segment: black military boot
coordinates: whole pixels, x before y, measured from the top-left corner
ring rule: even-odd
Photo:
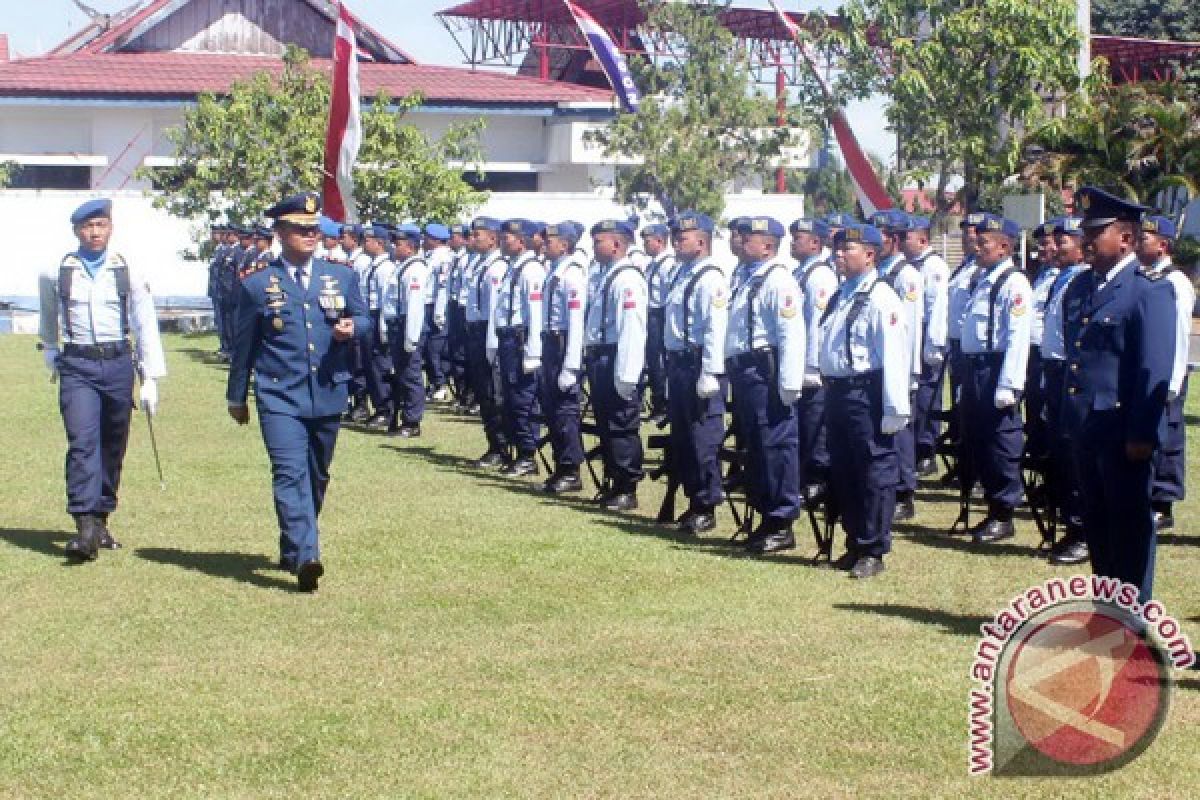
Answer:
[[[65,547],[66,555],[71,558],[84,561],[95,560],[98,556],[98,527],[96,517],[91,514],[75,514],[75,519],[77,531],[77,536],[69,540]]]
[[[110,531],[107,527],[108,513],[101,513],[96,515],[96,523],[98,527],[98,547],[103,549],[116,550],[122,547],[121,543],[112,536]]]

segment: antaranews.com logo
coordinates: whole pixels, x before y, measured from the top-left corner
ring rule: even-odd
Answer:
[[[1189,668],[1196,659],[1189,641],[1176,620],[1156,601],[1139,605],[1137,587],[1103,575],[1051,579],[1020,594],[990,622],[983,624],[971,671],[968,769],[970,774],[1079,776],[1112,771],[1135,759],[1151,744],[1166,718],[1172,686],[1171,668]]]

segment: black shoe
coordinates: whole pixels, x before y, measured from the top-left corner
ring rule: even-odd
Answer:
[[[504,454],[493,450],[490,450],[474,462],[474,466],[483,469],[504,467],[509,462]]]
[[[542,489],[548,493],[556,494],[581,491],[583,488],[582,480],[578,474],[571,473],[569,474],[560,474],[553,476],[543,484]]]
[[[369,418],[366,423],[367,427],[374,430],[386,430],[390,425],[390,414],[386,412],[382,412],[374,415]]]
[[[296,572],[297,576],[299,590],[303,592],[317,592],[319,579],[324,573],[323,565],[318,561],[312,560],[300,564]]]
[[[849,572],[850,577],[858,580],[871,578],[880,574],[885,570],[884,562],[881,558],[874,556],[863,556],[858,559]]]
[[[912,498],[897,499],[893,515],[893,522],[907,522],[912,520],[916,517],[914,502]]]
[[[99,533],[96,517],[90,514],[78,514],[75,516],[77,531],[77,536],[69,540],[65,546],[66,555],[71,558],[84,561],[96,560],[98,556]]]
[[[276,568],[281,571],[296,574],[296,565],[294,560],[282,557],[280,557],[276,563]]]
[[[612,511],[630,511],[638,508],[638,503],[636,494],[632,492],[622,492],[620,493],[614,493],[602,502],[602,507],[607,510]]]
[[[830,568],[842,571],[850,571],[859,560],[860,556],[848,550],[844,555],[828,563]]]
[[[1049,563],[1053,565],[1075,565],[1087,562],[1089,558],[1089,551],[1086,542],[1082,540],[1065,539],[1053,548],[1049,557]]]
[[[520,457],[506,466],[501,470],[501,474],[514,477],[520,477],[530,475],[537,475],[539,471],[536,462],[530,457]]]
[[[350,411],[346,416],[346,421],[355,424],[360,424],[366,422],[370,417],[370,413],[366,407],[361,405]]]
[[[1012,521],[1001,521],[988,518],[974,528],[971,533],[973,542],[977,544],[987,544],[1015,537],[1015,527]]]
[[[923,458],[916,463],[916,472],[919,478],[933,477],[937,472],[937,466],[934,458]]]
[[[714,530],[716,526],[715,516],[711,510],[689,510],[678,523],[678,530],[696,535]]]
[[[421,434],[421,430],[419,425],[402,425],[399,429],[397,435],[401,438],[418,438]]]
[[[1161,531],[1173,528],[1174,524],[1173,514],[1170,512],[1154,511],[1154,522],[1156,531]]]
[[[117,550],[122,548],[122,544],[113,537],[107,526],[107,514],[96,514],[96,523],[98,527],[98,535],[97,544],[100,549]]]
[[[747,550],[752,553],[765,554],[793,549],[797,546],[791,528],[780,531],[773,531],[760,537],[752,537],[747,543]]]

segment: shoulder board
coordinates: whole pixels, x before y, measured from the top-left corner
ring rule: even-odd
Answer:
[[[78,268],[83,266],[82,262],[75,253],[68,253],[62,260],[59,267]]]
[[[122,268],[127,268],[127,263],[124,257],[118,253],[113,253],[110,257],[111,265]]]
[[[1150,271],[1139,269],[1137,273],[1144,278],[1152,282],[1157,282],[1167,277],[1173,270],[1172,268],[1161,270],[1152,270]]]

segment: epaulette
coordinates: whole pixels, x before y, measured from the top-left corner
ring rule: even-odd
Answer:
[[[1143,268],[1139,268],[1138,274],[1150,281],[1155,282],[1159,281],[1167,277],[1175,268],[1173,264],[1169,267],[1161,270]]]
[[[68,253],[62,260],[59,267],[80,268],[84,265],[76,253]]]

